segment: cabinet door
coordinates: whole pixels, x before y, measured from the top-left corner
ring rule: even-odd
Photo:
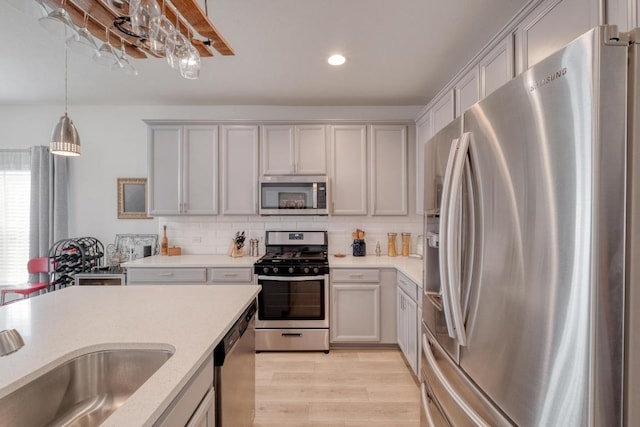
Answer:
[[[264,125],[261,129],[261,141],[262,175],[285,175],[293,173],[294,155],[294,127],[287,125]]]
[[[432,112],[432,118],[433,134],[435,134],[454,119],[454,95],[453,91],[449,91],[433,105]]]
[[[214,390],[215,389],[211,388],[185,427],[214,427],[215,421],[215,399]]]
[[[294,170],[295,174],[324,175],[327,173],[326,156],[326,125],[302,125],[295,127],[295,136],[294,153],[295,157]]]
[[[218,126],[184,126],[184,133],[183,192],[182,213],[201,215],[218,213],[217,195],[218,191],[217,175],[218,165]]]
[[[546,0],[531,13],[520,26],[516,33],[518,74],[524,71],[557,50],[563,47],[577,37],[598,24],[598,0]]]
[[[481,99],[485,97],[512,79],[514,75],[513,35],[509,34],[504,40],[495,47],[485,56],[481,60],[479,64],[480,76],[480,95]]]
[[[427,113],[419,119],[416,125],[416,213],[421,216],[424,211],[424,198],[425,160],[425,151],[427,143],[432,136],[433,136],[431,114]]]
[[[153,126],[148,128],[148,142],[147,146],[148,162],[148,176],[149,214],[154,215],[175,215],[181,213],[181,190],[183,183],[181,163],[182,159],[182,126]]]
[[[459,117],[462,113],[474,104],[479,100],[479,87],[478,68],[474,66],[455,86],[454,92],[455,96],[455,117]]]
[[[332,215],[367,215],[367,148],[366,125],[339,125],[330,127],[331,159],[331,176],[330,189],[332,200]]]
[[[371,211],[371,215],[407,215],[408,210],[407,183],[407,131],[406,126],[390,125],[371,125],[371,137],[370,152]]]
[[[418,360],[419,354],[417,320],[417,304],[405,294],[403,299],[404,305],[403,310],[405,314],[404,316],[406,324],[405,329],[406,329],[405,348],[404,352],[408,361],[416,376],[418,375]]]
[[[397,288],[397,297],[396,301],[397,313],[397,341],[398,345],[405,356],[405,359],[407,356],[407,326],[406,313],[404,310],[404,301],[405,295],[403,291],[399,288]]]
[[[332,306],[330,327],[331,331],[332,342],[378,342],[380,338],[380,284],[344,284],[332,284]]]
[[[258,127],[250,125],[231,125],[222,127],[221,146],[222,196],[222,215],[254,215],[258,213],[258,155]]]

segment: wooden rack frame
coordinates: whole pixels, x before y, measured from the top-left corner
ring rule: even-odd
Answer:
[[[63,7],[69,14],[72,20],[79,28],[84,26],[85,13],[87,17],[87,28],[92,35],[103,42],[107,40],[106,30],[109,29],[111,42],[115,49],[120,47],[120,39],[125,45],[125,50],[129,56],[140,59],[157,56],[150,48],[150,46],[139,39],[120,32],[114,25],[114,20],[120,16],[119,12],[113,9],[103,0],[68,0],[64,1],[60,0],[43,0],[46,5],[52,8]],[[202,57],[209,57],[214,56],[213,48],[222,55],[226,56],[235,55],[228,43],[216,29],[195,0],[165,0],[166,5],[164,11],[167,18],[175,24],[179,23],[180,32],[189,38]],[[200,40],[197,36],[205,38],[205,40]],[[173,11],[178,10],[178,15]]]

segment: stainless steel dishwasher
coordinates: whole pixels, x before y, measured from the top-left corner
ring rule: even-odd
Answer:
[[[256,304],[255,299],[243,313],[214,351],[215,381],[215,427],[252,427],[255,411],[255,322]]]

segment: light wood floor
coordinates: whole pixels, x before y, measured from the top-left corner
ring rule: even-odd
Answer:
[[[333,350],[328,354],[317,352],[300,353],[296,352],[256,353],[256,413],[253,427],[418,427],[420,422],[420,392],[398,350]]]

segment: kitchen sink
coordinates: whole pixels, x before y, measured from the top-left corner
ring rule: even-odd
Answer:
[[[50,370],[11,393],[0,400],[0,420],[2,425],[21,426],[71,426],[86,427],[99,425],[124,402],[172,356],[173,351],[153,349],[118,349],[93,352],[78,356]]]

